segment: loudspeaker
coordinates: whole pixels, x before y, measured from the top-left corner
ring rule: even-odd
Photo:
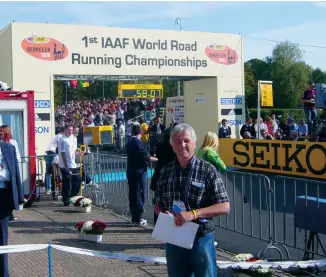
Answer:
[[[326,84],[322,83],[317,83],[315,86],[316,90],[316,94],[315,103],[317,109],[326,109]]]

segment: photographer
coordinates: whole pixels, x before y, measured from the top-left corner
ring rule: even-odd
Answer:
[[[301,100],[303,104],[307,123],[308,123],[308,130],[312,132],[315,127],[317,122],[317,110],[315,104],[315,102],[316,92],[314,83],[309,83],[308,88],[303,94]]]

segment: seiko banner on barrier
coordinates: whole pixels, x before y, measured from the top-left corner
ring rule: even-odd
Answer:
[[[281,174],[286,174],[307,177],[317,178],[321,179],[326,177],[326,143],[305,142],[293,141],[278,141],[248,140],[226,139],[219,139],[219,152],[222,159],[227,166],[258,171],[266,171]]]

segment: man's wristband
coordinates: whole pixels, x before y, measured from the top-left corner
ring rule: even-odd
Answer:
[[[194,220],[198,219],[197,218],[197,214],[195,210],[192,210],[192,212],[194,216]]]

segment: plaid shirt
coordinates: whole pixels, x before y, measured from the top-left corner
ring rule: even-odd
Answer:
[[[179,201],[184,201],[185,204],[188,211],[194,209],[204,208],[218,203],[229,202],[229,199],[225,187],[219,174],[214,166],[207,162],[199,159],[194,156],[191,161],[188,167],[184,169],[181,169],[177,160],[174,161],[168,164],[161,169],[157,185],[157,189],[155,197],[155,204],[159,205],[163,210],[172,212],[173,202],[174,200]],[[177,175],[180,177],[180,182],[177,181]],[[180,174],[176,174],[179,170]]]

